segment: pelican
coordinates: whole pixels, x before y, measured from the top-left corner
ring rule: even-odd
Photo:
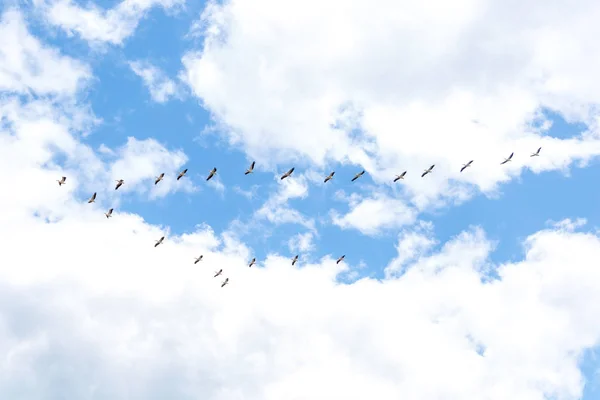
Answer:
[[[340,264],[339,263],[344,260],[345,256],[346,255],[342,255],[336,262],[336,264]]]
[[[216,174],[217,170],[216,168],[213,168],[210,172],[206,180],[207,181],[209,180]]]
[[[164,236],[162,237],[158,240],[156,242],[154,246],[155,247],[156,247],[161,244],[162,244],[162,241],[163,243],[165,237]]]
[[[253,258],[251,262],[249,263],[249,267],[251,267],[255,264],[256,258]]]
[[[358,173],[353,177],[351,181],[352,181],[352,182],[356,180],[360,177],[366,172],[364,170]]]
[[[335,173],[335,171],[333,171],[325,178],[324,183],[325,183],[332,179]]]
[[[248,169],[246,170],[245,175],[247,175],[253,173],[253,172],[255,165],[255,161],[253,161]]]
[[[221,269],[215,273],[214,277],[220,276],[222,274],[223,270],[224,269]]]
[[[163,173],[160,174],[160,175],[155,178],[155,185],[159,183],[162,179],[163,180],[165,174]]]
[[[183,177],[184,177],[188,170],[187,168],[185,169],[179,173],[178,178],[177,176],[177,180],[179,180]]]
[[[540,154],[540,152],[542,148],[541,146],[536,152],[531,154],[530,157],[539,156]]]
[[[472,164],[474,160],[470,160],[468,163],[464,164],[463,165],[460,171],[461,173]]]
[[[223,282],[222,281],[221,287],[223,287],[228,284],[229,280],[227,277]]]
[[[66,180],[67,178],[63,176],[60,180],[57,180],[57,181],[59,185],[60,186],[61,186],[66,183]]]
[[[293,258],[292,263],[292,265],[293,267],[298,260],[299,256],[297,255]]]
[[[284,174],[282,175],[280,179],[282,180],[290,176],[294,172],[295,168],[294,167],[292,168]]]
[[[96,198],[96,194],[98,193],[94,192],[90,199],[89,198],[88,203],[94,203]]]
[[[435,166],[435,165],[436,164],[432,165],[426,170],[422,173],[421,177],[423,177],[428,174],[432,172],[432,171]]]
[[[115,190],[119,189],[119,187],[120,187],[124,184],[124,180],[122,179],[118,179],[120,180],[116,180],[117,184],[115,188]]]
[[[196,264],[203,259],[203,255],[200,255],[197,259],[196,257],[194,264]]]
[[[113,208],[110,208],[105,214],[105,215],[107,219],[111,217],[112,216]]]
[[[397,182],[399,180],[403,180],[405,175],[406,175],[407,171],[404,171],[402,174],[398,175],[396,175],[396,177],[393,182]]]
[[[506,164],[507,162],[511,161],[512,158],[514,154],[514,152],[510,154],[509,157],[504,160],[500,165]]]

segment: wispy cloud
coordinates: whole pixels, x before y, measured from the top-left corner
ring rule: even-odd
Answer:
[[[164,72],[155,66],[145,61],[133,61],[128,63],[133,72],[142,79],[149,91],[152,99],[156,102],[160,103],[164,103],[173,97],[177,97],[179,94],[179,89],[176,83],[166,76]]]

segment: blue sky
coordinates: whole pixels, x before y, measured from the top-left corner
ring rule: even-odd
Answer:
[[[467,266],[476,272],[479,260],[463,247],[468,241],[461,234],[481,229],[486,239],[472,238],[484,258],[495,265],[507,264],[508,275],[519,264],[534,288],[537,263],[525,259],[525,240],[537,232],[549,242],[531,242],[551,271],[566,271],[560,252],[590,244],[589,258],[580,252],[582,276],[596,277],[590,267],[600,218],[598,189],[600,136],[597,132],[597,99],[581,86],[593,73],[593,62],[584,58],[592,72],[579,70],[542,52],[530,55],[527,45],[507,55],[502,46],[484,51],[476,33],[455,43],[457,56],[438,49],[430,40],[454,40],[443,28],[426,34],[417,28],[418,46],[405,45],[411,36],[386,19],[378,35],[364,28],[383,15],[365,17],[357,0],[328,27],[326,7],[310,15],[298,11],[298,21],[278,4],[262,1],[251,7],[246,2],[212,3],[215,11],[203,20],[204,34],[193,36],[205,3],[159,0],[123,3],[133,13],[137,26],[114,43],[105,38],[129,23],[125,14],[114,13],[113,30],[101,28],[108,19],[99,10],[117,7],[117,2],[96,1],[95,24],[77,25],[88,3],[59,1],[18,3],[29,35],[56,52],[52,57],[70,57],[88,66],[93,77],[72,93],[54,75],[33,71],[55,87],[50,95],[43,95],[40,83],[28,83],[5,59],[7,74],[0,76],[2,99],[20,98],[25,106],[37,98],[60,115],[69,115],[73,103],[79,114],[100,119],[87,137],[73,123],[53,118],[84,149],[93,149],[90,159],[101,171],[85,176],[86,166],[74,151],[52,155],[59,168],[39,162],[33,168],[46,172],[73,167],[73,181],[79,184],[67,200],[57,202],[55,212],[65,218],[67,208],[81,213],[79,220],[93,218],[73,205],[99,188],[101,208],[112,204],[118,212],[142,217],[146,224],[128,221],[127,230],[156,236],[167,229],[174,246],[221,260],[210,269],[256,257],[265,272],[278,279],[276,254],[289,258],[301,252],[300,264],[316,266],[322,282],[347,284],[348,293],[356,293],[373,278],[408,288],[415,275],[386,280],[386,267],[403,258],[400,233],[422,235],[419,225],[431,223],[432,229],[423,233],[436,244],[417,253],[408,271]],[[585,337],[573,344],[556,339],[587,380],[582,399],[596,399],[598,362],[590,355],[600,337],[600,328],[570,311]],[[163,146],[155,154],[138,154],[144,167],[118,170],[130,137],[147,144],[151,139]],[[135,61],[159,72],[174,90],[161,102],[151,95],[153,87],[133,70]],[[530,319],[542,326],[552,319],[544,313],[553,298],[577,289],[553,287],[540,295],[538,314]],[[571,374],[545,394],[578,398]],[[481,334],[493,349],[504,347],[475,321],[465,327],[466,336]],[[151,310],[156,299],[135,296],[139,287],[123,278],[126,295]],[[150,197],[143,187],[153,187],[152,178],[165,170],[166,193]],[[303,251],[288,248],[297,234],[311,234],[314,247]],[[335,267],[325,257],[336,259],[344,253],[348,269],[328,280]],[[484,78],[464,73],[471,65],[462,61],[480,57]],[[222,305],[202,297],[197,308],[216,316]],[[125,174],[128,190],[116,194],[105,188]],[[438,280],[424,272],[424,293],[436,293]],[[273,312],[261,316],[268,327],[288,325]],[[205,178],[214,166],[224,191],[207,184]],[[460,303],[457,324],[479,313]],[[188,167],[187,186],[171,183],[180,169]],[[338,36],[347,24],[356,24],[356,38]],[[435,22],[435,15],[425,10],[420,18],[398,6],[397,12]],[[27,86],[31,97],[12,89],[12,79]],[[486,21],[471,26],[457,16],[456,25],[477,31]],[[408,169],[406,181],[391,185],[394,175]],[[25,213],[39,214],[51,206],[32,205]],[[548,19],[540,29],[559,29],[559,21]],[[498,164],[513,150],[516,159],[505,167]],[[471,157],[475,164],[461,175],[456,172]],[[433,175],[420,179],[422,170],[435,162]],[[295,166],[294,176],[282,182],[278,176]],[[243,175],[252,160],[258,161],[255,174]],[[179,391],[166,376],[165,394]],[[72,278],[66,270],[56,274],[76,283],[88,278]],[[395,65],[397,76],[385,78],[387,65]],[[501,21],[489,35],[511,29]],[[568,17],[577,22],[588,13],[579,10]],[[357,114],[340,112],[347,103],[361,112]],[[355,183],[349,180],[363,168],[368,172]],[[212,28],[227,31],[225,38],[209,34]],[[422,313],[446,313],[424,304]],[[322,181],[330,171],[336,171],[334,179],[323,186]],[[402,361],[404,367],[419,369],[418,361]],[[6,285],[22,281],[6,272]],[[526,384],[539,384],[543,379],[532,374]],[[546,248],[557,233],[564,242]],[[158,290],[187,296],[166,285]],[[0,13],[15,9],[13,3],[0,6]],[[412,87],[416,77],[432,84]],[[188,162],[178,162],[177,150],[184,152]],[[237,241],[229,248],[224,239],[228,234]],[[504,310],[489,310],[501,322]],[[223,321],[216,317],[206,324],[216,327]],[[140,327],[147,322],[132,309]],[[276,222],[283,214],[296,222]],[[179,271],[176,286],[188,279]],[[528,157],[542,145],[540,158]],[[315,32],[302,32],[302,26],[314,26]],[[68,7],[58,14],[52,14],[53,7]],[[588,222],[584,225],[572,224],[580,217]],[[26,111],[19,111],[17,120],[25,120]],[[189,249],[182,235],[192,236]],[[249,398],[272,399],[264,393]],[[102,153],[101,147],[112,149],[113,155]],[[440,393],[448,393],[440,377]],[[290,9],[305,7],[289,1]],[[17,52],[22,42],[11,40]],[[389,301],[413,301],[406,296]],[[222,307],[234,307],[233,297]],[[571,356],[571,348],[586,357]],[[366,317],[356,326],[370,325]],[[74,68],[65,74],[84,74]],[[318,33],[324,41],[310,41]],[[15,197],[14,204],[30,204]],[[128,263],[110,265],[127,269]],[[90,305],[91,318],[99,318]],[[252,190],[251,198],[239,192]],[[493,251],[484,250],[491,240]]]

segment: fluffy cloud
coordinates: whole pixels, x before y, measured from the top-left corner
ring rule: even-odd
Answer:
[[[109,43],[115,45],[122,45],[124,40],[133,34],[139,22],[150,9],[157,6],[167,9],[183,4],[185,0],[124,0],[112,9],[103,10],[92,3],[85,8],[78,5],[71,0],[34,0],[33,2],[39,9],[43,11],[50,23],[60,27],[70,35],[78,34],[81,38],[94,44]]]
[[[375,395],[382,400],[410,396],[424,399],[485,397],[491,399],[540,400],[544,395],[567,399],[579,399],[583,382],[578,366],[580,354],[600,340],[599,306],[600,274],[594,261],[600,257],[600,238],[595,235],[551,228],[532,235],[525,241],[526,257],[517,263],[491,266],[488,257],[492,245],[481,230],[463,232],[437,252],[415,260],[399,278],[382,280],[364,279],[348,285],[336,283],[336,275],[346,270],[345,264],[338,265],[328,256],[315,263],[292,268],[288,256],[269,255],[262,267],[248,268],[248,249],[204,226],[184,236],[168,235],[168,229],[147,224],[138,215],[119,213],[107,221],[98,206],[83,204],[62,191],[62,199],[68,207],[52,224],[22,208],[14,225],[1,224],[4,249],[1,256],[0,350],[4,355],[0,390],[15,397],[32,397],[60,383],[61,394],[77,398],[93,392],[96,397],[179,397],[276,399],[292,397],[300,399],[362,399]],[[222,268],[232,284],[220,289],[221,278],[213,278],[214,271]],[[167,241],[154,249],[153,241],[167,232]],[[496,281],[485,277],[491,267],[500,276]],[[202,253],[205,260],[195,266],[192,259]],[[49,192],[66,189],[36,185]]]
[[[175,82],[166,76],[165,73],[158,68],[147,62],[141,61],[135,61],[128,63],[133,72],[142,79],[145,85],[150,92],[151,97],[155,102],[164,103],[174,96],[178,95],[178,88]]]
[[[296,174],[282,182],[279,175],[274,178],[279,185],[275,192],[270,196],[260,209],[257,210],[253,218],[260,220],[266,220],[276,225],[293,223],[304,225],[307,229],[315,230],[315,220],[305,216],[288,205],[288,200],[296,198],[305,198],[308,194],[309,189],[307,179],[303,174]]]
[[[537,172],[567,168],[576,160],[585,161],[600,153],[597,124],[600,87],[595,82],[600,63],[594,38],[600,33],[596,20],[600,15],[600,5],[589,0],[575,6],[562,2],[531,1],[524,6],[502,1],[466,0],[450,5],[438,0],[421,2],[382,0],[376,2],[335,0],[315,1],[232,0],[225,3],[211,1],[201,18],[205,38],[202,51],[191,51],[183,58],[187,83],[217,119],[229,138],[263,163],[295,159],[322,166],[327,162],[360,163],[377,182],[391,183],[394,175],[408,169],[407,178],[396,195],[414,204],[420,210],[466,199],[478,191],[494,193],[500,184],[518,176],[525,168]],[[590,131],[573,133],[568,139],[549,136],[541,109],[551,108],[569,120],[586,122]],[[418,175],[432,164],[437,164],[434,173],[422,179]],[[513,162],[501,167],[500,162],[514,150]],[[460,174],[461,165],[474,158],[473,167]],[[530,159],[529,154],[542,145],[542,157]]]
[[[60,55],[56,50],[47,47],[29,33],[22,14],[14,9],[10,9],[2,14],[0,22],[0,91],[22,95],[53,96],[67,97],[75,94],[91,77],[91,71],[88,66],[72,58]]]
[[[351,210],[346,214],[342,216],[335,210],[331,211],[332,220],[334,224],[344,229],[349,228],[354,228],[367,235],[374,235],[379,233],[384,229],[398,228],[415,222],[416,214],[415,210],[408,207],[401,201],[382,194],[376,194],[372,197],[364,198],[356,194],[351,194],[347,199]]]
[[[335,264],[334,254],[292,268],[289,255],[269,254],[253,268],[246,267],[253,251],[231,234],[214,232],[209,226],[199,225],[193,233],[172,234],[169,227],[149,224],[140,215],[116,210],[112,220],[102,216],[114,192],[111,179],[125,178],[123,193],[139,191],[162,169],[170,176],[187,161],[185,153],[169,150],[155,140],[129,138],[121,148],[102,147],[97,152],[83,142],[82,134],[99,122],[87,107],[74,101],[79,87],[89,76],[89,68],[36,42],[47,64],[67,69],[59,82],[54,68],[33,69],[31,74],[18,75],[13,63],[5,77],[0,108],[0,164],[7,192],[0,199],[0,335],[0,392],[8,398],[165,398],[225,400],[238,398],[262,400],[297,399],[456,399],[539,400],[547,397],[574,400],[581,397],[583,379],[577,364],[585,351],[600,342],[600,273],[596,261],[600,256],[600,236],[582,231],[585,219],[559,221],[525,239],[523,260],[497,265],[489,259],[495,245],[478,226],[461,233],[437,250],[430,223],[420,223],[416,230],[405,229],[398,238],[398,256],[389,262],[385,280],[363,279],[344,285],[337,278],[350,270],[346,263]],[[287,200],[307,196],[310,177],[300,174],[282,182],[276,177],[278,188],[255,218],[312,225],[306,217],[286,221]],[[471,3],[443,8],[435,18],[415,4],[410,18],[448,29],[476,18],[486,9],[458,18]],[[552,168],[565,166],[574,157],[583,157],[575,141],[561,143],[563,160],[554,155]],[[375,167],[380,159],[354,144],[344,156]],[[389,226],[385,220],[366,226],[360,219],[375,217],[367,212],[361,217],[342,217],[367,231]],[[291,249],[310,251],[313,230],[290,241]],[[84,203],[81,195],[99,187],[107,193],[95,204]],[[352,126],[358,116],[351,108],[346,108],[337,126]],[[360,13],[346,2],[340,10],[355,17],[380,10],[367,7]],[[291,7],[301,22],[314,17],[311,8]],[[434,31],[429,44],[445,46],[451,38]],[[350,197],[358,210],[371,210],[368,198]],[[213,273],[221,268],[232,283],[223,289]],[[188,184],[166,180],[159,185],[165,193]],[[394,202],[388,208],[405,207],[392,198],[373,194],[374,200]],[[22,98],[22,88],[53,98]],[[14,37],[26,44],[34,40],[25,29]],[[287,9],[275,7],[271,19],[287,16]],[[66,185],[59,188],[56,181],[63,173],[69,177]],[[3,21],[19,21],[19,14],[5,14]],[[155,248],[154,241],[165,234],[166,242]],[[356,22],[338,17],[333,25]],[[201,264],[192,264],[199,253],[205,255]],[[417,29],[404,20],[403,29]],[[381,18],[404,14],[382,13]],[[331,54],[332,67],[338,54]]]
[[[293,236],[288,242],[288,246],[291,252],[296,252],[307,253],[312,251],[315,249],[314,238],[315,234],[312,232],[306,232],[304,233],[300,233]]]

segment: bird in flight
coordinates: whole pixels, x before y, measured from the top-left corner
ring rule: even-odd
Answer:
[[[197,259],[196,257],[194,264],[196,264],[203,259],[203,255],[200,255]]]
[[[228,284],[229,280],[229,278],[227,278],[222,282],[221,287],[223,287]]]
[[[184,177],[188,170],[187,168],[185,169],[178,174],[177,180],[179,180],[183,177]]]
[[[335,173],[335,171],[333,171],[325,178],[324,183],[325,183],[332,179]]]
[[[119,187],[120,187],[124,184],[124,180],[122,179],[118,179],[120,180],[116,180],[117,184],[115,188],[115,190],[119,189]]]
[[[282,180],[290,176],[294,172],[295,168],[296,167],[292,167],[291,169],[286,172],[286,173],[282,175],[280,179]]]
[[[253,172],[255,165],[255,161],[253,161],[248,169],[246,170],[245,175],[247,175],[253,173]]]
[[[336,264],[340,264],[339,263],[344,260],[345,256],[346,255],[342,255],[336,262]]]
[[[94,203],[96,198],[97,193],[95,191],[89,200],[88,199],[88,204],[90,203]]]
[[[393,182],[397,182],[399,180],[403,180],[407,172],[408,171],[404,171],[402,174],[398,175],[397,174]]]
[[[154,246],[155,247],[156,247],[161,244],[163,243],[165,237],[164,236],[162,237],[158,240],[156,242]]]
[[[351,181],[353,182],[354,181],[361,177],[365,172],[363,169],[362,171],[358,173],[353,177]]]
[[[474,160],[470,160],[468,163],[464,164],[463,165],[460,171],[461,173],[472,164]]]
[[[66,180],[67,178],[63,176],[60,180],[57,180],[57,181],[59,185],[60,186],[61,186],[66,183]]]
[[[536,152],[531,154],[530,157],[539,156],[540,154],[540,152],[542,148],[541,146]]]
[[[436,164],[432,165],[422,173],[421,177],[423,177],[428,174],[432,172],[432,171],[435,166],[435,165]]]
[[[163,173],[160,174],[160,175],[155,178],[155,182],[154,183],[155,185],[159,183],[162,179],[163,180],[165,174]]]
[[[514,154],[514,152],[510,154],[509,157],[504,160],[500,165],[506,164],[507,162],[511,161],[512,158]]]
[[[216,168],[213,168],[210,172],[206,180],[207,181],[209,180],[216,174],[217,170]]]
[[[293,267],[298,260],[299,256],[297,255],[293,258],[292,263],[292,265]]]
[[[105,214],[105,215],[107,219],[111,217],[112,217],[113,208],[110,208]]]
[[[215,273],[214,277],[220,276],[222,274],[223,270],[224,269],[221,269]]]
[[[251,267],[255,264],[256,260],[256,258],[253,258],[251,262],[249,263],[249,267]]]

